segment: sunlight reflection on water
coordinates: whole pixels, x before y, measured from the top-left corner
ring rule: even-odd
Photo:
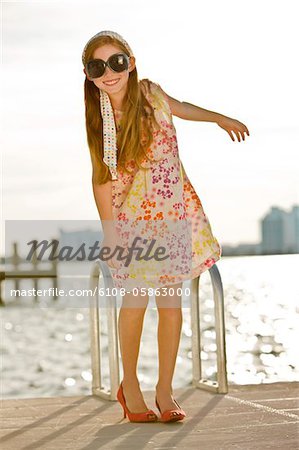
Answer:
[[[295,267],[298,267],[299,255],[273,255],[275,256],[223,258],[217,263],[222,279],[225,299],[226,338],[228,382],[242,384],[298,380],[299,368],[296,331],[299,325],[298,314],[298,288],[296,284]],[[89,337],[89,311],[85,308],[59,306],[59,299],[54,308],[49,306],[42,308],[38,304],[34,307],[26,306],[23,298],[1,309],[4,333],[3,364],[3,387],[2,396],[8,398],[90,394],[91,388],[90,350]],[[216,351],[213,309],[214,305],[211,289],[209,272],[201,274],[200,283],[202,342],[201,353],[204,377],[216,380]],[[146,313],[139,357],[139,378],[142,389],[153,389],[157,379],[157,345],[156,341],[157,311],[150,306]],[[173,384],[174,388],[190,385],[192,372],[190,309],[186,307],[183,311],[182,335]],[[107,323],[102,319],[103,371],[104,384],[108,379],[107,338]],[[82,287],[86,280],[76,280],[77,285]]]

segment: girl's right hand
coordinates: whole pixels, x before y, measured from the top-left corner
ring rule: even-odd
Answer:
[[[114,256],[109,256],[109,258],[105,261],[109,267],[115,269],[119,269],[121,266],[121,261],[117,260],[117,255],[120,253],[118,252],[115,253],[115,249],[118,244],[119,246],[119,244],[116,239],[109,239],[104,237],[104,239],[101,244],[101,248],[108,247],[110,250],[109,255],[110,253]]]

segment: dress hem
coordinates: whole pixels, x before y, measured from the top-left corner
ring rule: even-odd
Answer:
[[[191,274],[183,275],[179,275],[169,276],[167,282],[165,279],[165,283],[161,282],[154,287],[154,286],[145,285],[130,287],[129,286],[125,287],[126,285],[134,282],[133,279],[129,280],[125,280],[122,286],[117,286],[117,283],[113,277],[113,282],[116,288],[120,289],[123,288],[128,290],[133,288],[138,289],[142,288],[151,289],[157,289],[162,287],[166,287],[170,286],[196,278],[207,270],[211,268],[215,263],[221,259],[221,253],[218,251],[213,253],[201,263],[197,266],[191,270]],[[111,271],[112,277],[118,271]]]

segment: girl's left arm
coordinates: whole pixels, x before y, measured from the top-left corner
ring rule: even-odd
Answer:
[[[226,116],[216,112],[211,111],[189,103],[187,102],[181,102],[173,98],[168,95],[163,91],[164,94],[169,104],[172,114],[178,117],[186,120],[197,121],[201,121],[214,122],[228,133],[233,141],[235,140],[233,133],[234,132],[239,142],[241,141],[240,136],[241,135],[244,142],[246,132],[249,137],[249,131],[245,124],[242,123],[235,119]]]

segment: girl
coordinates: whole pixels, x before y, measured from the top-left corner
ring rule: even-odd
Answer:
[[[137,375],[137,363],[144,316],[149,297],[154,292],[148,288],[145,296],[144,287],[154,289],[159,318],[158,329],[159,377],[156,387],[156,404],[163,422],[182,420],[186,415],[173,397],[172,382],[182,326],[181,294],[182,282],[196,277],[213,265],[221,256],[220,245],[212,233],[211,226],[198,197],[187,176],[179,156],[175,128],[172,121],[172,114],[186,120],[215,122],[228,133],[234,142],[234,132],[239,142],[249,134],[247,127],[239,121],[185,102],[181,102],[167,95],[158,84],[146,79],[138,81],[135,57],[128,43],[118,34],[112,31],[101,31],[94,36],[86,43],[82,56],[85,76],[85,101],[87,137],[92,164],[92,183],[95,201],[102,223],[104,235],[101,249],[107,248],[113,251],[108,263],[116,286],[123,289],[123,298],[118,321],[120,345],[123,368],[123,379],[119,387],[117,397],[130,421],[139,422],[150,422],[158,420],[155,412],[147,407],[141,392]],[[153,244],[157,244],[154,258],[132,258],[128,251],[136,242],[136,236],[139,240],[134,255],[144,255],[143,250],[153,249]]]

